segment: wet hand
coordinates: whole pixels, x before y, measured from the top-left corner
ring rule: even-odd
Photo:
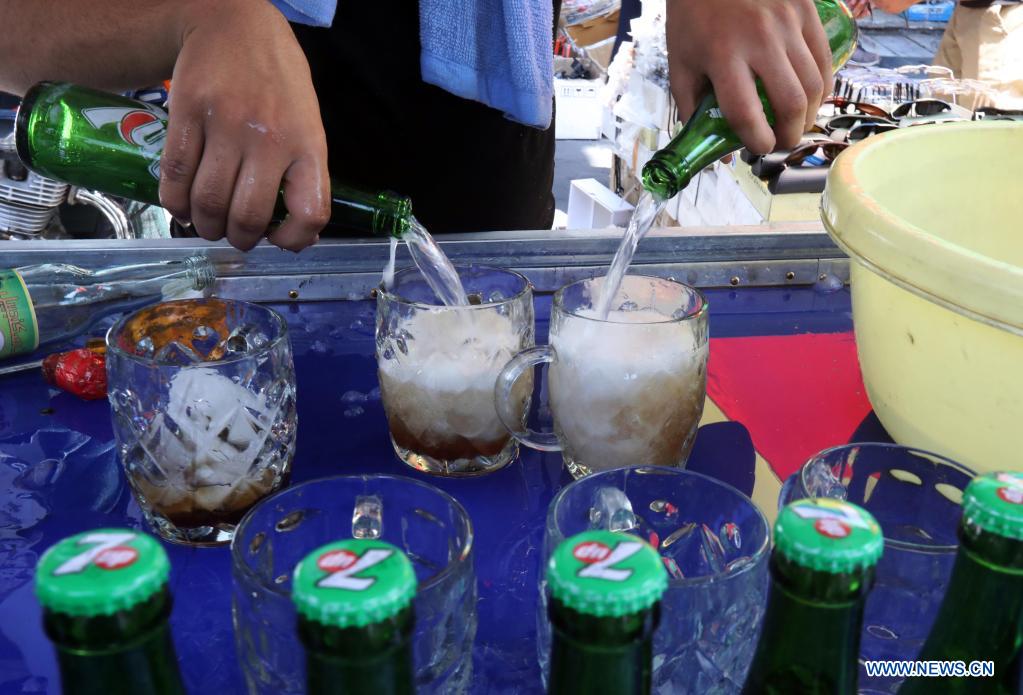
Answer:
[[[326,140],[307,62],[286,20],[269,2],[247,0],[196,1],[182,36],[182,44],[173,73],[167,139],[161,164],[160,203],[178,220],[192,223],[200,237],[210,240],[225,238],[240,250],[251,250],[266,234],[270,242],[295,252],[316,242],[330,215],[330,203]],[[279,190],[283,185],[288,213],[287,220],[267,234]]]
[[[812,0],[668,0],[666,26],[671,88],[682,119],[688,119],[709,83],[714,89],[723,114],[748,149],[757,155],[793,147],[812,124],[832,77],[830,48]],[[756,90],[756,78],[761,80],[775,114],[775,126],[769,126]]]

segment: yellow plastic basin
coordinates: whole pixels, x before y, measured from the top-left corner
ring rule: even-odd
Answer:
[[[872,137],[845,151],[832,166],[822,201],[822,217],[830,235],[850,257],[853,316],[859,360],[870,401],[882,423],[897,442],[944,454],[977,470],[1023,469],[1023,122],[980,122],[918,126]]]

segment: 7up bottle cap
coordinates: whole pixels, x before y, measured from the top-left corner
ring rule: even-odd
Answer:
[[[1023,540],[1023,473],[1008,472],[986,474],[975,478],[965,489],[962,503],[964,522],[977,525],[983,531],[1016,540]]]
[[[875,565],[881,556],[884,543],[881,528],[870,513],[854,504],[834,499],[822,498],[798,500],[781,509],[774,528],[775,550],[793,563],[813,570],[837,574],[858,571]]]
[[[292,598],[298,612],[307,619],[328,626],[341,628],[361,627],[392,618],[410,605],[416,593],[417,581],[413,567],[406,555],[393,545],[379,540],[351,539],[327,544],[307,555],[294,570]]]
[[[46,551],[38,563],[36,574],[36,594],[43,608],[55,612],[75,616],[90,616],[107,615],[130,608],[149,599],[166,585],[169,575],[170,565],[163,547],[153,537],[132,530],[107,528],[86,532],[64,539]]]
[[[548,565],[547,580],[551,596],[566,607],[581,613],[599,617],[617,617],[633,614],[649,608],[660,600],[668,584],[668,577],[660,556],[649,544],[634,536],[594,529],[563,541],[555,550]]]

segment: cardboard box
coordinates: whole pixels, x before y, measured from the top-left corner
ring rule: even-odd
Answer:
[[[731,173],[743,194],[766,222],[819,220],[821,193],[800,193],[776,195],[770,192],[767,182],[762,180],[753,173],[749,164],[734,156],[732,164],[720,168]]]
[[[567,216],[568,229],[598,229],[611,226],[626,227],[632,214],[633,206],[623,200],[594,178],[571,180]]]
[[[588,80],[555,78],[554,84],[556,103],[555,134],[556,139],[582,139],[591,140],[600,138],[604,107],[600,97],[600,90],[604,82],[603,79]]]
[[[617,35],[620,11],[616,10],[610,14],[584,21],[580,23],[567,26],[566,30],[578,46],[588,46]]]

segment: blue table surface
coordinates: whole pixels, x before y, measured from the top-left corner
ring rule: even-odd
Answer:
[[[367,302],[286,303],[275,307],[288,319],[295,353],[298,392],[299,432],[292,482],[339,474],[397,474],[422,479],[449,492],[466,507],[474,523],[479,626],[474,652],[474,693],[542,693],[535,649],[535,606],[543,519],[552,496],[571,479],[561,468],[560,456],[523,449],[519,461],[489,476],[471,479],[445,479],[420,474],[401,463],[392,451],[381,403],[371,392],[378,386],[373,352],[374,304]],[[47,386],[36,371],[0,379],[0,693],[59,693],[59,680],[54,653],[42,631],[40,608],[33,594],[33,571],[41,552],[65,536],[100,526],[146,527],[116,458],[107,402],[85,402]],[[175,601],[171,625],[189,692],[241,693],[243,689],[231,627],[231,568],[228,547],[198,549],[166,544],[172,565],[171,586]],[[849,291],[805,287],[708,290],[713,337],[841,332],[852,329]],[[749,438],[740,422],[702,427],[687,467],[728,480],[752,480],[751,471],[729,471],[722,460],[751,461]],[[537,342],[546,341],[551,296],[537,296]]]

